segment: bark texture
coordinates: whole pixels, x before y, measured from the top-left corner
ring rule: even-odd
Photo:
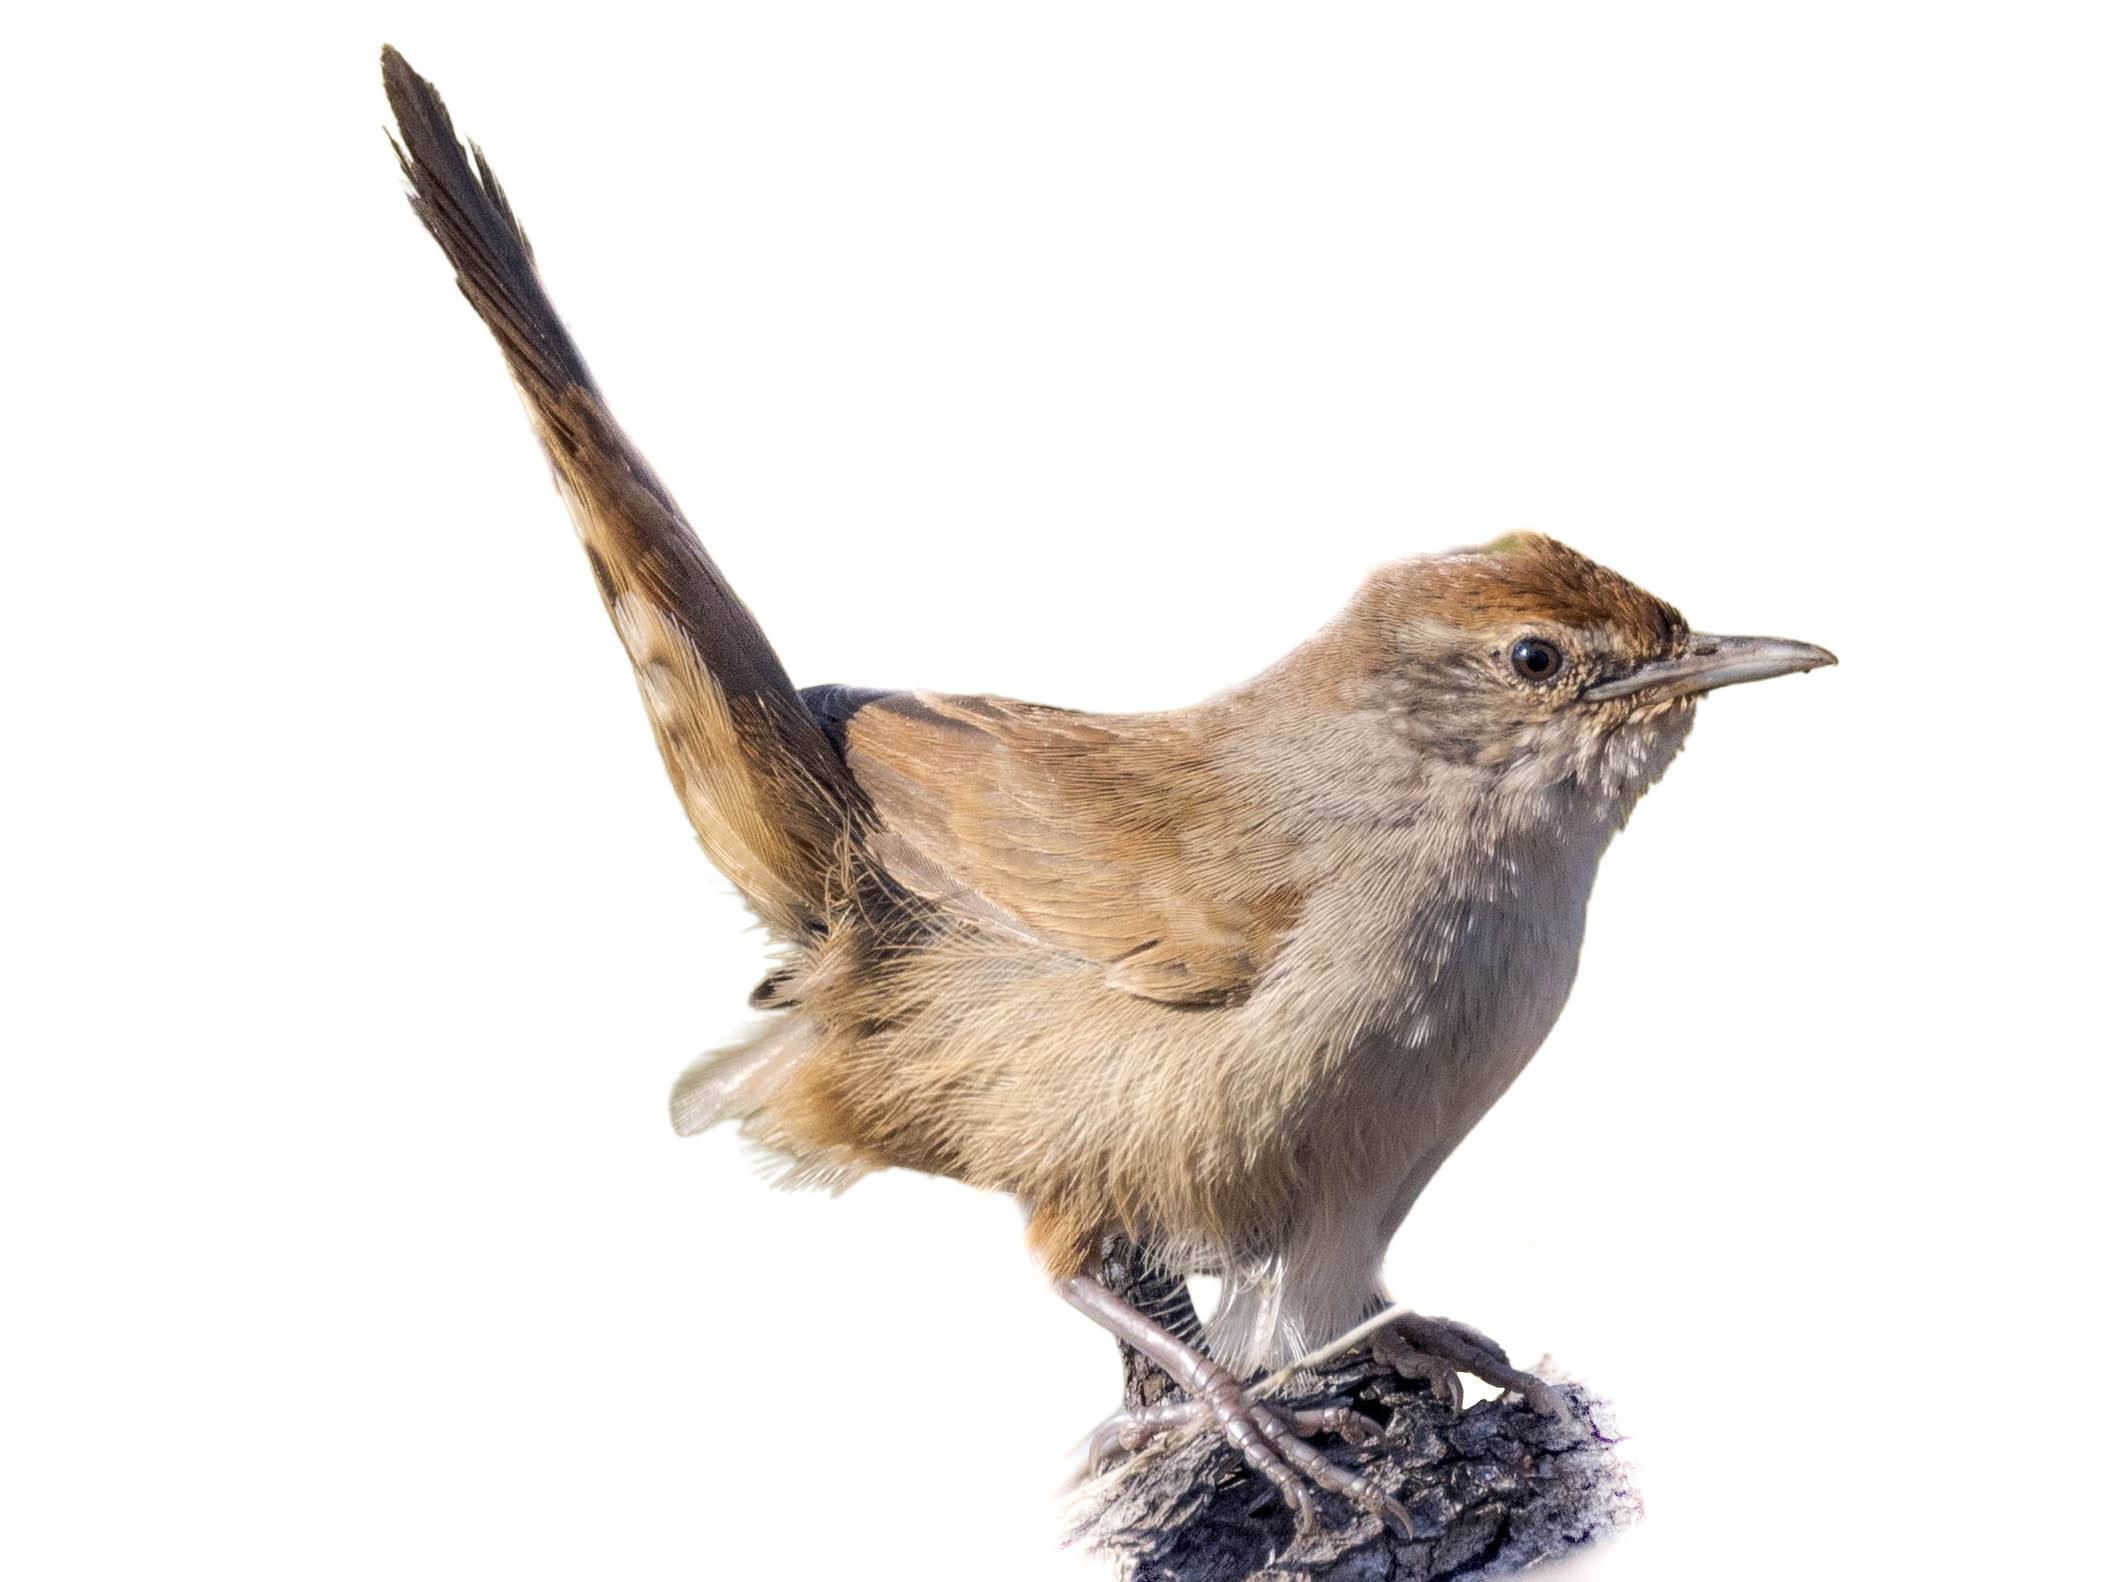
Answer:
[[[1127,1582],[1240,1582],[1253,1578],[1295,1578],[1313,1582],[1450,1582],[1509,1575],[1569,1552],[1638,1517],[1640,1510],[1606,1407],[1577,1384],[1550,1380],[1569,1405],[1570,1421],[1540,1417],[1511,1395],[1477,1403],[1459,1414],[1437,1400],[1424,1383],[1403,1381],[1358,1350],[1275,1399],[1285,1407],[1352,1405],[1384,1428],[1380,1440],[1359,1448],[1325,1435],[1314,1442],[1322,1452],[1389,1490],[1411,1513],[1416,1536],[1404,1540],[1338,1498],[1317,1492],[1321,1530],[1300,1535],[1278,1497],[1216,1433],[1167,1448],[1161,1442],[1081,1492],[1075,1541],[1114,1558]],[[1102,1272],[1130,1300],[1174,1327],[1192,1316],[1182,1287],[1148,1274],[1114,1248]],[[1146,1404],[1177,1392],[1146,1359],[1126,1353],[1128,1405]]]

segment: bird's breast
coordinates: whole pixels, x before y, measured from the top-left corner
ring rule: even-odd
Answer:
[[[1408,846],[1393,873],[1368,868],[1322,899],[1299,932],[1282,1005],[1314,1045],[1305,1148],[1331,1153],[1348,1143],[1365,1193],[1413,1191],[1511,1084],[1552,1029],[1575,979],[1589,893],[1604,843],[1592,830],[1558,839],[1515,840],[1485,851],[1472,861],[1435,862]]]
[[[1304,1090],[1277,1142],[1295,1157],[1296,1190],[1268,1239],[1226,1282],[1227,1300],[1211,1326],[1211,1346],[1243,1367],[1272,1365],[1333,1336],[1368,1312],[1386,1247],[1416,1198],[1447,1157],[1528,1063],[1559,1015],[1575,975],[1599,843],[1500,853],[1477,870],[1448,867],[1441,883],[1343,888],[1310,915],[1294,943],[1293,971],[1269,984],[1283,1047],[1302,1048]]]

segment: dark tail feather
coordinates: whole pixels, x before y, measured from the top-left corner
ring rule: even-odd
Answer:
[[[604,601],[630,655],[669,773],[707,853],[739,887],[765,922],[785,933],[803,932],[822,919],[839,880],[841,839],[865,804],[836,751],[808,712],[759,626],[702,548],[672,499],[612,420],[584,362],[541,285],[529,243],[480,150],[463,149],[437,91],[391,48],[383,48],[383,83],[402,138],[395,144],[416,213],[452,263],[460,289],[493,333],[524,396],[584,545]]]
[[[517,375],[552,394],[574,387],[598,394],[590,372],[539,282],[531,246],[480,149],[462,146],[438,90],[417,74],[391,45],[382,50],[383,87],[403,138],[390,140],[411,189],[411,206],[454,265],[461,290],[498,339]]]

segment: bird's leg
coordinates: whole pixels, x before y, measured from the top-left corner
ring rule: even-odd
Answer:
[[[1481,1332],[1459,1321],[1405,1313],[1371,1335],[1371,1352],[1376,1361],[1407,1378],[1427,1381],[1436,1398],[1455,1410],[1463,1409],[1463,1392],[1458,1372],[1466,1372],[1497,1388],[1516,1392],[1541,1416],[1565,1417],[1566,1411],[1558,1393],[1537,1377],[1514,1367],[1503,1347]]]
[[[1253,1470],[1272,1484],[1303,1530],[1315,1526],[1316,1515],[1306,1483],[1340,1495],[1410,1538],[1411,1521],[1403,1507],[1364,1476],[1341,1469],[1306,1442],[1306,1436],[1327,1430],[1359,1442],[1376,1435],[1376,1425],[1346,1408],[1300,1413],[1252,1402],[1238,1377],[1159,1325],[1089,1275],[1077,1275],[1059,1286],[1064,1299],[1165,1370],[1186,1393],[1189,1399],[1162,1403],[1117,1418],[1093,1436],[1091,1451],[1094,1464],[1113,1448],[1136,1449],[1161,1433],[1207,1416]]]
[[[1115,1232],[1102,1236],[1093,1269],[1096,1279],[1112,1293],[1179,1338],[1196,1342],[1202,1325],[1185,1278],[1168,1272],[1125,1236]],[[1152,1406],[1178,1393],[1175,1380],[1133,1346],[1120,1345],[1123,1367],[1123,1405],[1132,1411]]]

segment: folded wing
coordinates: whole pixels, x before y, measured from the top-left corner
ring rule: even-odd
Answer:
[[[1302,906],[1293,845],[1221,777],[1200,715],[1100,716],[986,697],[868,692],[829,687],[805,691],[807,707],[833,735],[878,819],[869,852],[903,886],[937,908],[982,926],[1017,933],[1101,966],[1110,985],[1144,998],[1181,1005],[1221,1004],[1245,997]]]

